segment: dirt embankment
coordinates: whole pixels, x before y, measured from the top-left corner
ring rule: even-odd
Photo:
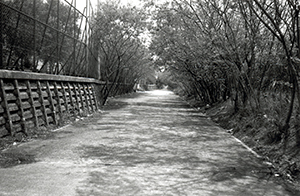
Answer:
[[[292,125],[290,129],[290,135],[287,144],[286,150],[285,151],[283,142],[280,138],[281,136],[279,132],[276,120],[266,114],[250,111],[245,109],[235,113],[233,109],[232,103],[228,101],[212,107],[200,109],[208,115],[215,122],[225,129],[234,136],[238,138],[249,146],[266,160],[272,166],[271,175],[275,176],[282,179],[283,183],[292,188],[300,191],[300,147],[296,147],[295,135],[297,131],[295,129],[296,127]]]

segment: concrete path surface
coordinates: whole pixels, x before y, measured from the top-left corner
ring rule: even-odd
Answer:
[[[270,169],[231,136],[200,113],[191,108],[177,96],[167,90],[158,90],[142,93],[138,93],[138,97],[116,98],[111,100],[111,107],[62,129],[58,130],[54,138],[43,140],[37,140],[25,143],[8,150],[34,156],[36,162],[29,164],[21,164],[17,166],[8,168],[0,168],[0,196],[10,195],[31,196],[116,196],[120,195],[129,196],[193,196],[283,196],[288,195],[283,186],[275,182],[268,173]]]

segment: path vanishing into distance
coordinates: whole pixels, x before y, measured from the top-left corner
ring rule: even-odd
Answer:
[[[35,161],[28,164],[22,164],[7,168],[0,168],[0,196],[115,196],[178,196],[218,196],[283,196],[290,195],[280,183],[276,182],[267,165],[248,150],[240,143],[223,129],[218,126],[201,113],[190,107],[176,95],[166,90],[156,90],[147,92],[141,92],[134,95],[128,95],[122,98],[113,98],[109,100],[109,107],[104,107],[102,111],[57,130],[52,138],[44,140],[33,140],[13,147],[5,151],[5,153],[15,152],[33,157]]]

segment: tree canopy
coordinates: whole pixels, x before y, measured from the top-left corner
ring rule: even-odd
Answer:
[[[0,69],[23,70],[48,73],[53,74],[60,74],[80,76],[86,76],[86,53],[84,52],[86,47],[86,33],[83,26],[84,17],[75,8],[61,0],[37,0],[33,1],[19,0],[6,0],[0,3],[1,9],[0,23],[1,25],[1,52],[2,56]]]
[[[98,5],[98,10],[94,22],[94,43],[95,47],[98,52],[100,59],[101,75],[101,79],[112,84],[110,88],[106,91],[108,95],[112,89],[111,88],[118,88],[118,85],[125,83],[134,84],[139,80],[145,78],[149,75],[153,74],[154,72],[151,65],[152,64],[149,50],[143,40],[143,35],[147,26],[147,15],[142,11],[144,10],[134,7],[124,6],[120,5],[118,1],[106,1]]]
[[[151,6],[154,21],[151,32],[153,39],[150,49],[156,57],[156,64],[168,70],[169,79],[177,84],[177,88],[185,95],[193,97],[203,103],[212,105],[229,99],[233,101],[235,112],[250,105],[252,109],[263,111],[269,96],[274,95],[284,106],[276,118],[278,128],[284,136],[289,135],[288,130],[292,116],[299,111],[299,103],[295,105],[296,95],[300,102],[299,83],[299,50],[300,46],[299,19],[299,2],[295,0],[282,1],[278,0],[194,0],[173,0],[160,4],[153,4],[153,1],[148,1],[148,6]],[[282,100],[281,92],[288,97]]]

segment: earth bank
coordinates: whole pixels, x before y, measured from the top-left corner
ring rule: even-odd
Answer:
[[[199,108],[199,110],[207,114],[211,119],[229,132],[229,133],[238,138],[250,147],[272,165],[273,169],[271,171],[272,175],[281,178],[283,183],[290,188],[300,192],[300,147],[295,146],[295,135],[297,131],[295,124],[296,119],[291,120],[294,126],[291,126],[290,131],[291,132],[286,150],[283,149],[283,141],[279,139],[281,134],[277,132],[278,128],[276,125],[276,119],[270,115],[267,115],[263,113],[259,113],[246,108],[241,110],[236,113],[234,112],[232,102],[228,101],[212,106]],[[200,103],[193,101],[192,104],[196,105]]]

